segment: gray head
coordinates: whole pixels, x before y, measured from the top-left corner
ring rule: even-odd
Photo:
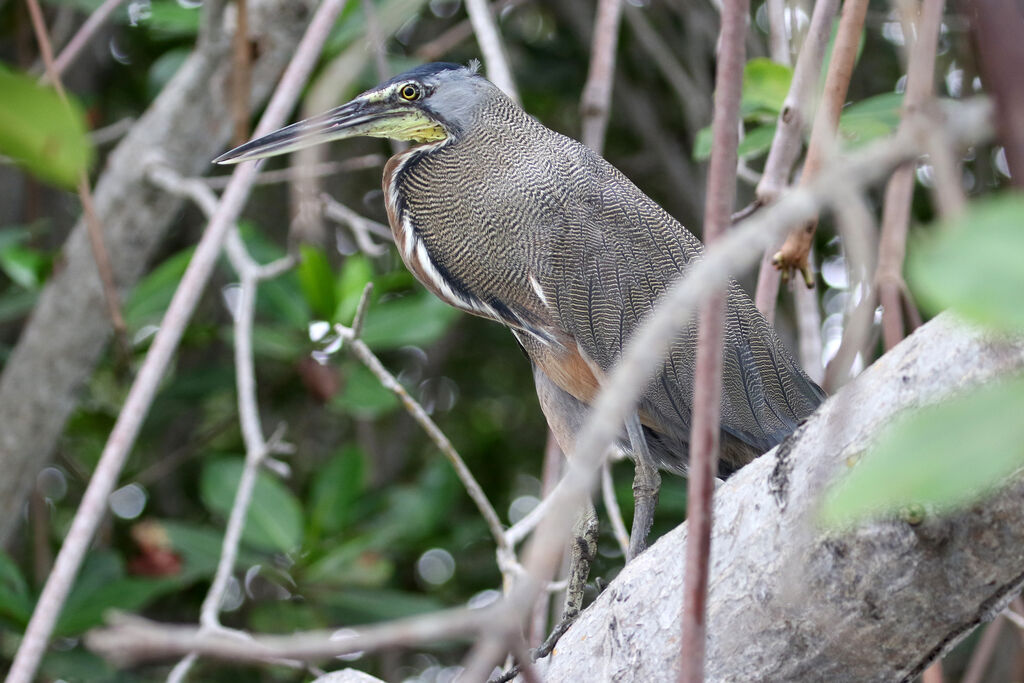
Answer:
[[[360,95],[348,103],[326,113],[286,127],[243,145],[216,159],[216,163],[230,163],[273,156],[329,141],[358,136],[370,136],[417,142],[430,142],[459,137],[473,122],[475,113],[482,103],[500,91],[477,72],[476,64],[466,67],[449,63],[431,63],[416,67]]]

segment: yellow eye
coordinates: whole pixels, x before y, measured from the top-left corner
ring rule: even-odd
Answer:
[[[420,98],[421,94],[419,87],[414,84],[405,84],[400,91],[400,96],[407,101],[414,101]]]

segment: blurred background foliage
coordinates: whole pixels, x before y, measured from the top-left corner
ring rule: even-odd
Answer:
[[[267,430],[286,425],[285,439],[296,446],[287,479],[264,471],[258,483],[223,621],[229,626],[271,632],[353,625],[493,599],[500,584],[490,535],[451,470],[389,392],[331,339],[330,323],[349,323],[365,283],[375,285],[364,338],[448,434],[507,523],[520,518],[538,501],[546,428],[535,398],[528,362],[506,330],[447,308],[417,285],[390,247],[377,257],[360,254],[346,229],[332,225],[320,238],[298,246],[290,237],[287,187],[281,184],[257,188],[245,214],[243,236],[253,255],[263,263],[295,249],[302,257],[300,266],[260,287],[254,340],[260,405]],[[115,672],[81,646],[80,637],[112,608],[136,611],[165,622],[194,622],[213,571],[245,450],[238,426],[231,344],[231,310],[238,295],[233,273],[225,261],[192,321],[110,505],[110,513],[64,610],[56,646],[43,665],[45,679],[143,681],[163,679],[166,665]],[[201,3],[188,0],[133,0],[64,78],[73,97],[69,108],[34,83],[41,67],[23,2],[0,2],[0,152],[9,160],[0,166],[0,363],[5,361],[41,287],[60,262],[60,247],[80,208],[69,191],[82,170],[97,174],[124,121],[138,118],[191,52],[200,26]],[[699,235],[718,13],[708,1],[629,0],[622,31],[606,157]],[[110,352],[85,389],[60,445],[57,461],[41,473],[20,532],[0,556],[0,662],[10,657],[129,386],[205,224],[197,210],[188,207],[146,276],[123,302],[132,346],[129,359]],[[579,130],[578,98],[587,73],[592,3],[502,0],[499,21],[526,109],[555,129],[575,137]],[[890,133],[899,121],[903,36],[887,2],[873,2],[842,126],[843,143],[854,146]],[[479,56],[459,0],[381,0],[374,3],[384,24],[397,27],[386,43],[388,66],[395,74],[429,57],[464,63]],[[745,162],[753,170],[763,161],[792,72],[766,59],[766,10],[755,1],[744,84]],[[850,296],[843,253],[826,221],[817,250],[822,257],[823,361],[836,353]],[[332,94],[338,103],[378,82],[365,51],[363,3],[349,2],[328,43],[321,64],[348,52],[358,66]],[[388,679],[443,680],[463,649],[453,645],[422,654],[391,652],[365,657],[355,665]],[[962,20],[952,15],[940,36],[939,93],[955,99],[979,90]],[[379,164],[326,178],[324,189],[362,215],[385,224]],[[965,190],[985,194],[1004,183],[1008,172],[998,149],[977,149],[964,165]],[[50,0],[44,5],[55,41],[66,40],[99,0]],[[673,528],[685,517],[685,481],[666,477],[654,534]],[[389,152],[383,141],[353,140],[330,148],[334,160]],[[610,580],[622,564],[615,543],[605,533],[595,574]],[[686,90],[671,85],[645,30],[670,48]],[[914,220],[930,220],[929,169],[919,166]],[[616,491],[629,521],[631,466],[615,466]],[[238,670],[201,660],[195,680],[230,680]],[[243,671],[252,680],[300,680],[296,672],[274,667]],[[806,29],[809,3],[792,2],[788,14],[795,35]],[[778,325],[786,341],[795,339],[786,295]],[[741,182],[740,202],[750,199],[752,187]],[[454,38],[437,54],[438,37]],[[959,251],[941,252],[952,263]]]

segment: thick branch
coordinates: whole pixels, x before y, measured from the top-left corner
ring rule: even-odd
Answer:
[[[832,398],[793,437],[737,474],[717,491],[709,602],[707,680],[716,681],[753,680],[910,680],[978,624],[991,619],[1021,587],[1024,565],[1024,480],[1018,478],[999,494],[949,518],[927,518],[917,527],[895,519],[871,523],[847,533],[823,533],[814,522],[822,486],[866,448],[879,429],[901,410],[929,403],[954,392],[1024,369],[1024,342],[994,339],[945,315],[925,325]],[[685,525],[667,535],[625,569],[560,641],[558,650],[542,672],[548,682],[586,680],[599,670],[610,681],[674,681],[678,648],[671,627],[685,577],[677,559],[688,534]]]

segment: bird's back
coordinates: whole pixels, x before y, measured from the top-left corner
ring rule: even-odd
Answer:
[[[703,248],[698,240],[610,164],[578,142],[549,130],[497,92],[481,109],[473,132],[429,151],[413,151],[397,163],[391,178],[396,228],[415,235],[402,254],[419,278],[450,303],[510,325],[529,353],[563,389],[585,403],[592,399],[588,381],[597,383],[618,359],[629,336]],[[779,442],[822,402],[823,393],[801,370],[769,324],[735,282],[729,283],[723,352],[722,455],[727,469],[737,468]],[[639,409],[655,455],[668,470],[684,471],[688,448],[696,340],[695,326],[691,325],[675,340],[661,369],[645,390]],[[590,367],[593,377],[579,384],[576,377]]]

